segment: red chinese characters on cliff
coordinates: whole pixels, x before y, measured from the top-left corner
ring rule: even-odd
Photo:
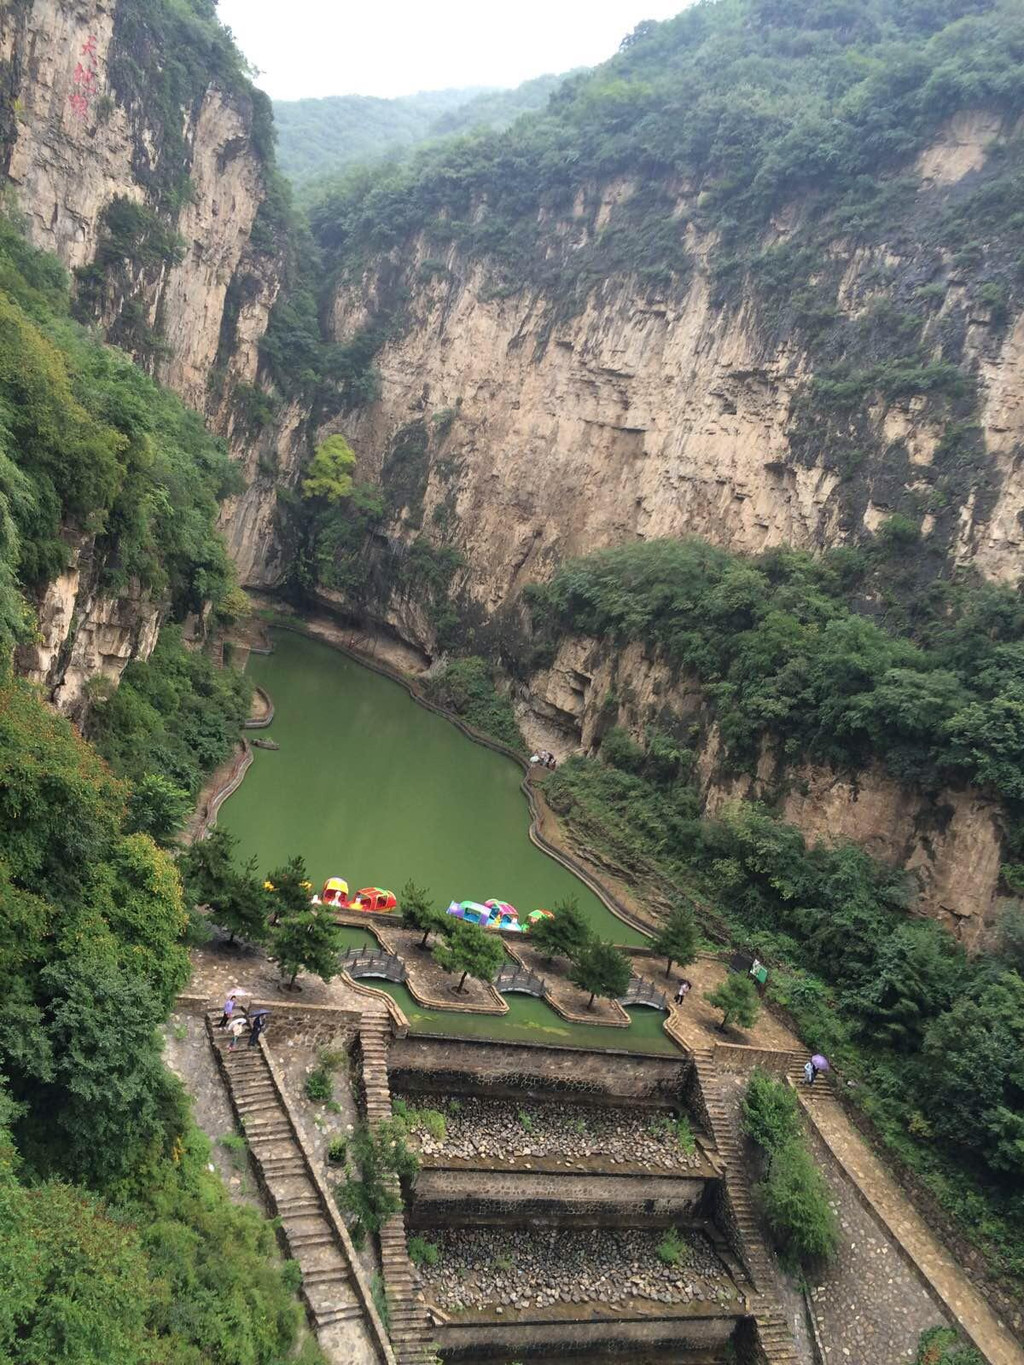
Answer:
[[[91,105],[98,91],[97,46],[97,39],[95,35],[89,35],[80,52],[72,77],[75,88],[69,97],[68,101],[72,114],[77,120],[84,122],[88,117]]]

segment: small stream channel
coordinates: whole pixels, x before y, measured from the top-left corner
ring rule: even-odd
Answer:
[[[353,889],[376,884],[398,892],[408,879],[425,888],[440,904],[455,899],[507,899],[523,913],[573,895],[596,932],[622,944],[643,942],[642,936],[611,913],[587,886],[528,840],[529,812],[521,788],[522,770],[506,757],[468,739],[445,719],[416,704],[404,688],[327,645],[289,631],[273,631],[274,654],[250,657],[248,675],[269,692],[276,706],[274,724],[260,735],[280,743],[279,751],[258,750],[243,784],[221,809],[219,823],[238,837],[241,860],[255,854],[262,873],[301,853],[317,888],[329,875],[343,875]],[[374,982],[396,997],[416,1031],[457,1033],[584,1046],[627,1046],[642,1051],[674,1051],[674,1045],[663,1033],[661,1012],[638,1007],[628,1031],[568,1024],[539,999],[520,995],[509,996],[510,1012],[501,1018],[421,1009],[403,986]],[[370,938],[363,930],[345,928],[345,947]]]

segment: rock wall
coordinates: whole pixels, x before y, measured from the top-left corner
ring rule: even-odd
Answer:
[[[121,98],[111,72],[116,49],[119,0],[21,0],[0,8],[0,85],[12,115],[0,129],[0,160],[34,245],[54,252],[70,271],[93,264],[103,233],[103,210],[119,196],[154,210],[184,243],[180,260],[155,267],[124,267],[107,279],[100,307],[100,325],[118,341],[127,304],[141,313],[152,342],[135,356],[224,435],[250,486],[223,511],[222,525],[246,583],[274,583],[283,571],[275,524],[276,482],[292,479],[298,462],[300,414],[289,409],[283,421],[254,438],[232,402],[236,385],[258,385],[259,345],[281,286],[281,262],[274,249],[255,245],[252,231],[266,194],[266,167],[253,136],[253,106],[245,92],[208,83],[181,113],[185,164],[192,190],[181,208],[171,209],[158,193],[162,150],[159,109]],[[146,656],[155,643],[162,605],[133,592],[115,602],[83,589],[77,560],[89,547],[79,545],[74,563],[39,602],[39,640],[23,659],[29,675],[45,684],[64,709],[79,710],[85,678],[94,670],[116,680],[129,658]]]
[[[905,450],[905,475],[895,490],[890,460],[868,470],[852,496],[825,450],[795,452],[796,403],[813,370],[798,337],[774,337],[749,297],[727,307],[718,304],[706,257],[713,244],[689,230],[695,270],[683,294],[651,299],[634,279],[610,279],[573,315],[534,288],[496,289],[493,271],[450,250],[440,271],[430,241],[419,238],[337,293],[332,320],[336,339],[349,338],[375,314],[398,269],[411,294],[405,325],[377,358],[384,383],[380,402],[347,415],[341,425],[359,456],[362,475],[378,478],[395,436],[407,423],[458,408],[450,436],[433,450],[412,532],[441,515],[470,562],[464,585],[473,601],[491,612],[565,557],[636,538],[690,535],[752,554],[783,543],[812,549],[850,542],[885,520],[899,491],[923,491],[941,434],[917,398],[880,402],[867,413],[879,450]],[[1016,515],[1024,492],[1019,451],[1024,443],[1024,316],[1003,330],[985,309],[965,305],[968,279],[940,252],[921,277],[945,279],[947,299],[925,334],[937,357],[953,313],[963,309],[962,363],[980,382],[982,426],[994,465],[995,504],[972,497],[958,510],[952,554],[995,578],[1014,581],[1024,570],[1024,534]],[[917,162],[920,213],[965,177],[977,175],[998,145],[1019,133],[983,110],[958,116]],[[880,296],[879,274],[923,270],[912,232],[897,245],[868,250],[837,241],[831,249],[839,313],[857,318]],[[615,183],[581,197],[576,210],[593,228],[567,221],[555,232],[582,243],[635,188]],[[764,245],[786,242],[800,226],[800,205],[776,222]],[[936,532],[934,514],[923,521],[925,538]]]
[[[336,293],[332,322],[335,339],[345,340],[386,310],[398,274],[410,293],[404,324],[379,355],[381,400],[336,422],[355,447],[361,477],[387,482],[394,450],[411,423],[424,422],[433,433],[420,479],[392,509],[387,542],[422,536],[456,546],[467,560],[452,586],[477,622],[516,620],[515,602],[526,583],[546,579],[564,558],[636,539],[693,535],[732,550],[755,553],[784,543],[812,550],[855,542],[912,498],[922,506],[922,563],[929,552],[1008,583],[1024,574],[1024,315],[1001,320],[978,303],[972,276],[948,251],[921,245],[946,196],[970,190],[1022,130],[978,109],[958,114],[906,172],[919,182],[900,240],[871,249],[834,241],[823,264],[840,318],[859,319],[897,280],[905,308],[926,281],[943,281],[942,308],[925,323],[924,343],[934,359],[945,358],[954,335],[961,369],[975,378],[984,448],[976,475],[949,497],[941,415],[924,397],[879,399],[861,413],[871,458],[854,479],[835,466],[826,437],[798,440],[802,400],[815,371],[798,332],[784,335],[766,324],[753,291],[720,305],[708,259],[714,243],[687,229],[694,270],[682,293],[653,298],[631,279],[606,280],[577,312],[532,287],[496,288],[495,270],[450,248],[440,269],[436,242],[416,238]],[[900,787],[878,767],[854,776],[804,767],[781,773],[768,754],[756,779],[723,778],[713,736],[700,764],[707,809],[733,797],[768,799],[811,838],[852,839],[916,872],[923,905],[975,943],[991,910],[998,878],[1001,823],[998,805],[972,790],[929,792]],[[700,691],[631,647],[616,654],[592,641],[565,641],[552,668],[531,677],[518,704],[529,742],[561,753],[594,747],[603,728],[617,721],[638,733],[661,710],[702,718]],[[550,251],[583,245],[637,189],[627,181],[582,189],[572,216],[549,233]],[[379,611],[386,624],[429,653],[438,651],[430,614],[395,599]],[[797,204],[776,218],[763,246],[798,240],[805,208]],[[610,716],[602,704],[611,691],[632,698]],[[679,188],[679,214],[689,220],[688,188]]]
[[[897,783],[877,764],[857,774],[803,764],[786,768],[766,748],[755,774],[731,775],[724,769],[718,735],[707,714],[703,697],[693,680],[632,644],[613,654],[598,640],[575,637],[563,640],[551,666],[532,675],[519,702],[521,725],[529,741],[563,756],[576,751],[593,752],[608,729],[618,724],[642,742],[647,727],[655,723],[681,734],[690,727],[706,737],[698,751],[695,772],[705,811],[712,815],[730,801],[755,800],[768,804],[785,820],[801,829],[810,842],[854,841],[876,857],[911,871],[918,890],[918,908],[945,922],[970,948],[978,945],[992,916],[999,878],[1003,825],[1001,804],[970,788],[926,791]]]

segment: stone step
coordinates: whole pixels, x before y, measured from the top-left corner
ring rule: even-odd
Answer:
[[[286,1229],[289,1245],[293,1250],[304,1251],[319,1246],[323,1246],[336,1243],[332,1232],[301,1232],[293,1234]]]
[[[350,1282],[351,1276],[347,1265],[340,1265],[336,1267],[328,1267],[313,1269],[303,1273],[303,1282],[306,1287],[315,1288],[334,1283]]]
[[[359,1304],[349,1304],[321,1312],[314,1312],[318,1327],[326,1327],[342,1321],[350,1321],[364,1318],[363,1310]]]

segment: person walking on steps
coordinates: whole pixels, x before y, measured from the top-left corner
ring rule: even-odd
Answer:
[[[805,1082],[812,1086],[817,1074],[817,1070],[812,1060],[808,1059],[803,1068]]]
[[[248,1041],[248,1047],[252,1048],[257,1046],[259,1038],[266,1026],[267,1016],[266,1012],[261,1011],[253,1016],[251,1023],[251,1028]]]
[[[228,1046],[228,1051],[233,1051],[240,1036],[246,1031],[247,1026],[247,1021],[244,1017],[240,1016],[236,1018],[233,1018],[228,1026],[228,1032],[230,1036],[230,1040]]]
[[[224,1003],[222,1016],[217,1026],[219,1028],[224,1028],[228,1027],[235,1009],[236,999],[235,994],[233,993],[228,995]]]

